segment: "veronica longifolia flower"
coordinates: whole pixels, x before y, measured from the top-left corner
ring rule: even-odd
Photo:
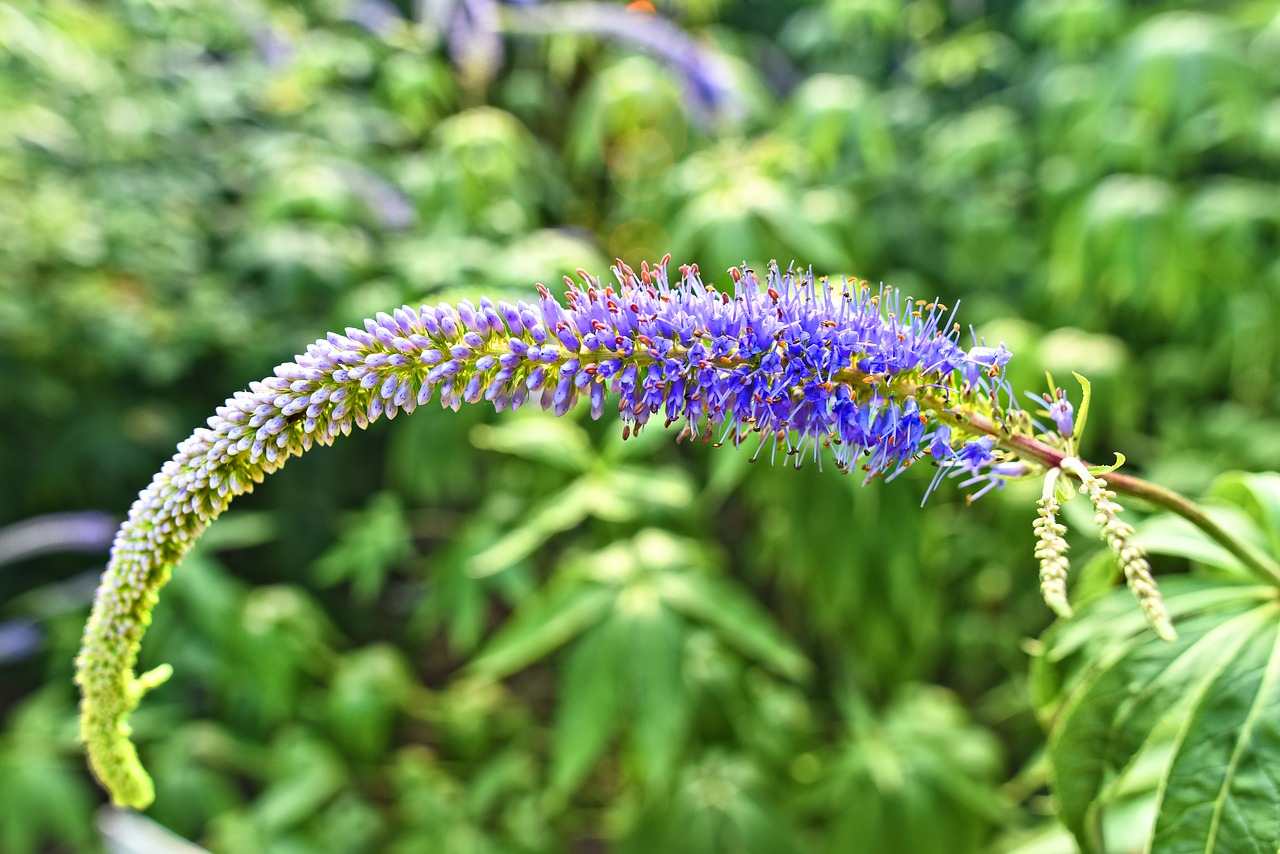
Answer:
[[[168,676],[167,668],[135,677],[136,652],[159,590],[190,545],[227,505],[293,456],[378,419],[412,411],[435,397],[448,408],[485,400],[499,410],[535,404],[562,416],[584,400],[597,419],[614,399],[627,434],[657,419],[718,444],[755,442],[755,456],[831,459],[837,468],[891,477],[922,458],[989,488],[1007,477],[989,439],[970,428],[975,423],[994,424],[1012,403],[1000,372],[1009,355],[1002,347],[965,350],[958,344],[959,327],[944,324],[945,307],[852,280],[833,282],[771,268],[763,284],[750,269],[734,270],[732,292],[703,284],[695,267],[681,267],[679,282],[669,283],[665,262],[637,273],[619,264],[616,285],[604,285],[584,274],[559,303],[542,285],[535,303],[471,302],[414,309],[406,306],[315,342],[306,352],[231,398],[188,439],[141,494],[119,532],[86,631],[76,678],[83,691],[82,728],[93,768],[118,803],[141,807],[152,801],[152,786],[129,741],[126,719],[144,692]]]

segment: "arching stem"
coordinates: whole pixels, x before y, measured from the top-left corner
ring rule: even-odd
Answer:
[[[1107,485],[1119,493],[1138,498],[1175,513],[1190,522],[1240,560],[1244,565],[1269,584],[1280,587],[1280,563],[1252,545],[1234,538],[1196,504],[1175,492],[1145,480],[1117,472],[1111,472],[1101,476]],[[985,416],[968,414],[963,417],[963,423],[973,430],[992,436],[1003,449],[1017,453],[1020,458],[1038,462],[1048,469],[1060,467],[1065,454],[1060,450],[1030,437],[1010,434]],[[1076,476],[1069,469],[1065,474]],[[960,416],[953,416],[959,424]]]

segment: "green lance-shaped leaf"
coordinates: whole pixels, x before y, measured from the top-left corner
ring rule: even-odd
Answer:
[[[477,578],[490,576],[507,569],[533,553],[554,535],[574,527],[590,517],[616,522],[629,521],[644,513],[685,509],[695,495],[688,476],[678,470],[641,470],[625,465],[609,469],[600,468],[584,474],[559,491],[531,508],[523,521],[470,560],[469,573]]]
[[[1148,553],[1184,558],[1220,572],[1237,576],[1243,581],[1256,578],[1240,558],[1215,541],[1210,539],[1186,519],[1172,514],[1162,514],[1143,520],[1138,533],[1138,540]],[[1225,505],[1204,507],[1206,515],[1237,542],[1248,543],[1259,549],[1265,548],[1265,540],[1246,513],[1237,506]]]
[[[666,603],[689,618],[711,626],[730,644],[746,655],[778,673],[794,680],[805,680],[810,674],[812,665],[799,649],[776,626],[769,614],[735,585],[709,575],[690,573],[662,575],[658,583],[661,596]]]
[[[630,637],[621,665],[625,671],[632,723],[630,736],[635,760],[643,778],[654,789],[669,785],[676,767],[691,717],[692,707],[684,684],[683,669],[687,632],[683,621],[669,609],[645,596],[632,595],[618,600],[625,612],[620,616],[630,624]],[[629,604],[633,598],[639,598],[640,607]]]
[[[569,654],[554,729],[555,748],[550,776],[551,786],[558,792],[569,792],[576,788],[598,759],[617,727],[624,689],[618,663],[626,655],[626,643],[629,627],[625,619],[615,615],[585,633]]]
[[[497,679],[507,676],[542,658],[599,622],[608,612],[617,596],[617,589],[584,583],[578,578],[563,577],[548,584],[521,607],[516,614],[493,638],[470,664],[467,670],[476,675]]]
[[[1280,607],[1272,587],[1212,584],[1198,579],[1174,579],[1167,588],[1167,603],[1181,630],[1175,643],[1164,643],[1145,633],[1135,615],[1124,612],[1124,598],[1119,593],[1094,602],[1073,623],[1051,632],[1033,680],[1043,690],[1038,699],[1049,724],[1048,754],[1061,817],[1087,852],[1107,850],[1102,828],[1113,790],[1140,759],[1165,749],[1150,851],[1159,853],[1273,851],[1280,845],[1280,826],[1274,818],[1280,791],[1280,771],[1271,760],[1280,748]]]
[[[1252,846],[1265,851],[1280,848],[1280,830],[1277,826],[1276,809],[1280,794],[1280,770],[1273,761],[1280,751],[1280,608],[1272,601],[1259,610],[1267,624],[1243,644],[1230,663],[1219,670],[1194,697],[1194,707],[1177,735],[1175,759],[1167,770],[1161,789],[1161,808],[1157,819],[1153,847],[1170,852],[1240,851]]]
[[[527,417],[516,417],[500,425],[477,425],[471,432],[471,443],[481,449],[514,455],[568,471],[581,472],[587,471],[593,463],[596,455],[586,431],[572,421],[541,418],[531,414]]]

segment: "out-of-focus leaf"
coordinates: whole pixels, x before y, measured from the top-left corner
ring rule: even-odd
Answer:
[[[1239,135],[1248,134],[1248,118],[1258,107],[1257,77],[1250,73],[1243,60],[1238,34],[1224,17],[1190,11],[1170,11],[1144,20],[1126,40],[1120,52],[1115,97],[1145,118],[1146,132],[1168,132],[1166,155],[1192,155],[1226,143],[1235,142]],[[1211,126],[1202,117],[1211,109],[1218,118]]]
[[[1020,7],[1019,14],[1022,23],[1030,33],[1052,45],[1068,57],[1074,59],[1093,55],[1120,32],[1123,18],[1123,5],[1112,0],[1048,0],[1044,2],[1026,4]]]
[[[46,849],[46,843],[68,840],[79,846],[90,846],[92,838],[90,816],[93,803],[76,763],[74,709],[61,687],[51,686],[29,697],[6,721],[6,730],[0,738],[0,798],[4,804],[5,821],[0,822],[0,838],[5,850],[21,854],[32,854]]]
[[[403,184],[410,194],[423,199],[431,212],[442,222],[453,228],[464,227],[485,234],[499,236],[525,233],[535,224],[535,207],[546,197],[547,185],[555,173],[543,167],[543,152],[520,121],[505,111],[492,107],[479,107],[448,117],[435,130],[435,153],[403,178]]]
[[[912,57],[911,70],[919,79],[921,83],[953,87],[967,85],[984,74],[997,74],[1011,69],[1017,61],[1019,52],[1017,44],[1003,33],[987,31],[981,28],[972,28],[953,34],[949,38],[924,46]]]
[[[617,718],[624,695],[618,663],[626,657],[627,622],[615,616],[601,623],[582,636],[568,655],[555,722],[553,756],[550,777],[552,790],[566,794],[575,789],[597,760],[618,723]]]
[[[692,854],[708,854],[728,850],[752,854],[792,854],[807,849],[795,824],[790,821],[765,784],[759,771],[747,758],[726,755],[723,751],[713,751],[696,762],[689,763],[668,797],[655,799],[647,810],[640,815],[632,832],[620,841],[619,850],[628,854],[656,851],[678,850]]]
[[[351,580],[356,598],[367,604],[381,591],[391,570],[411,557],[413,552],[411,533],[402,506],[394,494],[384,491],[373,497],[364,509],[350,517],[339,540],[315,562],[314,570],[317,583],[327,586]]]
[[[1203,511],[1231,538],[1264,554],[1280,551],[1280,475],[1269,473],[1228,472],[1218,477],[1207,492]],[[1167,512],[1142,521],[1138,527],[1138,540],[1149,552],[1187,558],[1246,579],[1252,579],[1252,572],[1235,555],[1185,519]]]
[[[526,791],[537,790],[541,783],[534,763],[526,751],[513,749],[504,752],[482,767],[472,782],[467,793],[468,808],[474,813],[482,815],[501,803],[503,798]]]
[[[621,465],[615,465],[610,468],[607,475],[601,479],[596,495],[602,506],[607,506],[607,494],[617,496],[626,503],[648,511],[675,511],[687,509],[694,499],[694,490],[689,474],[684,470],[670,467],[658,468],[651,467],[645,468]],[[610,518],[603,512],[598,514],[603,518]]]
[[[1050,273],[1058,299],[1075,299],[1096,281],[1106,282],[1100,293],[1110,306],[1132,302],[1168,316],[1187,292],[1188,282],[1184,269],[1178,266],[1181,255],[1190,250],[1177,241],[1178,199],[1177,188],[1169,182],[1149,175],[1110,175],[1095,187],[1076,217],[1064,217],[1059,226],[1060,246],[1055,246]],[[1163,285],[1156,290],[1145,285],[1155,275]]]
[[[512,735],[522,736],[530,726],[529,709],[516,700],[517,695],[505,685],[486,676],[473,677],[465,673],[418,711],[435,724],[448,757],[471,763],[483,762]]]
[[[1225,474],[1218,478],[1207,496],[1230,502],[1244,509],[1266,537],[1272,554],[1280,555],[1280,474],[1273,472],[1256,473],[1235,472]]]
[[[547,847],[537,831],[525,833],[518,815],[526,811],[533,794],[539,793],[525,754],[519,751],[505,751],[480,766],[470,781],[455,777],[452,764],[441,762],[423,745],[413,745],[398,752],[391,761],[389,775],[393,788],[393,811],[398,828],[394,843],[385,848],[394,854],[415,854],[422,851],[464,851],[479,854],[498,854],[515,850],[542,850]],[[504,841],[502,835],[493,831],[494,823],[509,827],[518,842]]]
[[[704,574],[683,573],[679,574],[665,574],[658,580],[658,589],[664,601],[690,618],[711,625],[729,643],[751,658],[791,679],[802,680],[808,677],[812,666],[801,650],[777,629],[770,615],[736,587],[725,581]]]
[[[268,724],[291,719],[309,676],[324,675],[333,662],[333,630],[319,606],[299,588],[281,585],[253,588],[246,597],[239,618],[238,631],[231,635],[234,644],[221,659],[220,688],[245,713],[254,715],[261,723]]]
[[[339,664],[328,693],[326,709],[336,742],[344,746],[357,759],[373,761],[384,754],[389,744],[396,715],[405,703],[415,686],[413,674],[399,651],[387,645],[376,644],[367,646],[345,656]]]
[[[607,492],[602,495],[610,505],[604,508],[593,500],[601,494],[597,482],[589,475],[585,475],[543,501],[525,515],[523,521],[471,559],[468,570],[475,577],[483,577],[500,572],[528,556],[555,534],[578,525],[592,513],[606,510],[625,514],[625,507],[619,503],[618,496]]]
[[[648,155],[647,169],[661,171],[685,151],[688,129],[677,89],[654,61],[644,57],[632,56],[615,61],[595,75],[578,103],[569,123],[571,132],[567,141],[567,153],[578,174],[591,174],[610,169],[635,170],[630,161],[636,155]],[[653,160],[655,155],[666,158],[665,164]]]
[[[300,732],[295,732],[281,739],[275,746],[272,768],[273,780],[257,801],[253,809],[254,819],[264,829],[279,831],[294,825],[315,813],[318,807],[341,790],[348,781],[348,772],[326,744]]]
[[[618,602],[619,613],[614,619],[629,623],[629,638],[620,667],[629,675],[628,702],[632,720],[631,737],[634,748],[634,758],[648,787],[657,790],[669,784],[684,743],[692,708],[683,677],[684,650],[687,633],[678,617],[660,605],[635,608],[628,608],[628,598],[624,595]]]
[[[157,801],[149,814],[171,830],[190,838],[200,838],[213,817],[242,810],[246,801],[243,785],[245,779],[261,779],[267,752],[261,744],[220,724],[206,720],[180,724],[175,721],[163,728],[164,736],[150,753],[150,761],[157,780]]]
[[[1149,552],[1194,560],[1209,566],[1246,577],[1248,571],[1236,556],[1181,517],[1165,514],[1146,519],[1138,527],[1137,541]],[[1262,545],[1264,540],[1250,518],[1241,510],[1234,506],[1205,507],[1207,514],[1233,537]]]
[[[421,597],[411,623],[411,631],[416,634],[420,630],[426,633],[432,633],[443,624],[447,632],[451,646],[461,653],[472,653],[479,645],[486,629],[486,586],[484,580],[472,577],[466,570],[464,559],[454,560],[434,560],[424,565],[430,576],[431,588]]]
[[[861,79],[847,75],[818,74],[810,77],[792,94],[791,107],[794,113],[793,122],[799,127],[805,151],[824,172],[834,171],[838,167],[863,169],[873,175],[891,171],[897,164],[897,155],[885,112],[874,89]]]
[[[952,696],[934,687],[906,686],[895,700],[877,714],[855,703],[850,716],[848,741],[825,760],[825,772],[812,797],[833,813],[833,842],[843,848],[866,846],[868,850],[883,850],[976,852],[985,850],[992,828],[1008,814],[1010,805],[997,787],[1002,755],[995,735],[970,721]]]
[[[618,591],[601,587],[584,585],[573,579],[562,579],[540,591],[534,600],[526,604],[480,651],[470,664],[469,669],[473,674],[495,679],[504,677],[543,657],[599,621],[616,597]]]
[[[592,467],[596,456],[589,438],[581,428],[570,420],[549,418],[539,412],[525,416],[515,415],[498,426],[479,425],[472,429],[471,442],[480,449],[516,455],[571,471],[585,471]]]
[[[643,470],[624,466],[593,469],[541,503],[526,515],[522,522],[486,549],[471,559],[470,568],[473,575],[481,577],[499,572],[529,555],[555,534],[573,527],[590,516],[613,522],[625,522],[650,513],[682,509],[688,506],[695,494],[686,474],[674,469]]]

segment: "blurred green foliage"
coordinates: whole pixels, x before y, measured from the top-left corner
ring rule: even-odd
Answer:
[[[672,253],[717,280],[730,264],[791,260],[965,303],[960,318],[1014,350],[1013,384],[1038,389],[1045,368],[1092,378],[1091,455],[1118,449],[1153,479],[1196,494],[1223,468],[1274,468],[1280,437],[1280,15],[1271,2],[831,0],[676,0],[656,4],[723,61],[725,109],[692,103],[687,68],[588,33],[509,36],[491,82],[454,68],[440,19],[408,20],[411,3],[7,0],[0,4],[0,404],[6,416],[0,463],[0,523],[76,507],[122,511],[175,445],[225,397],[327,331],[399,303],[528,292],[533,281]],[[1015,486],[967,508],[951,488],[917,508],[927,475],[864,488],[831,472],[748,466],[744,455],[678,444],[657,430],[624,445],[614,425],[474,412],[422,413],[297,462],[218,524],[166,589],[141,665],[172,661],[177,674],[133,720],[159,791],[152,817],[216,852],[401,851],[1073,851],[1053,819],[1022,641],[1050,623],[1036,593],[1030,529],[1034,493]],[[98,851],[91,811],[100,798],[77,754],[70,666],[96,568],[77,557],[0,567],[0,625],[35,620],[41,643],[0,650],[0,850]],[[1108,811],[1108,840],[1132,839],[1152,818],[1141,809]]]

